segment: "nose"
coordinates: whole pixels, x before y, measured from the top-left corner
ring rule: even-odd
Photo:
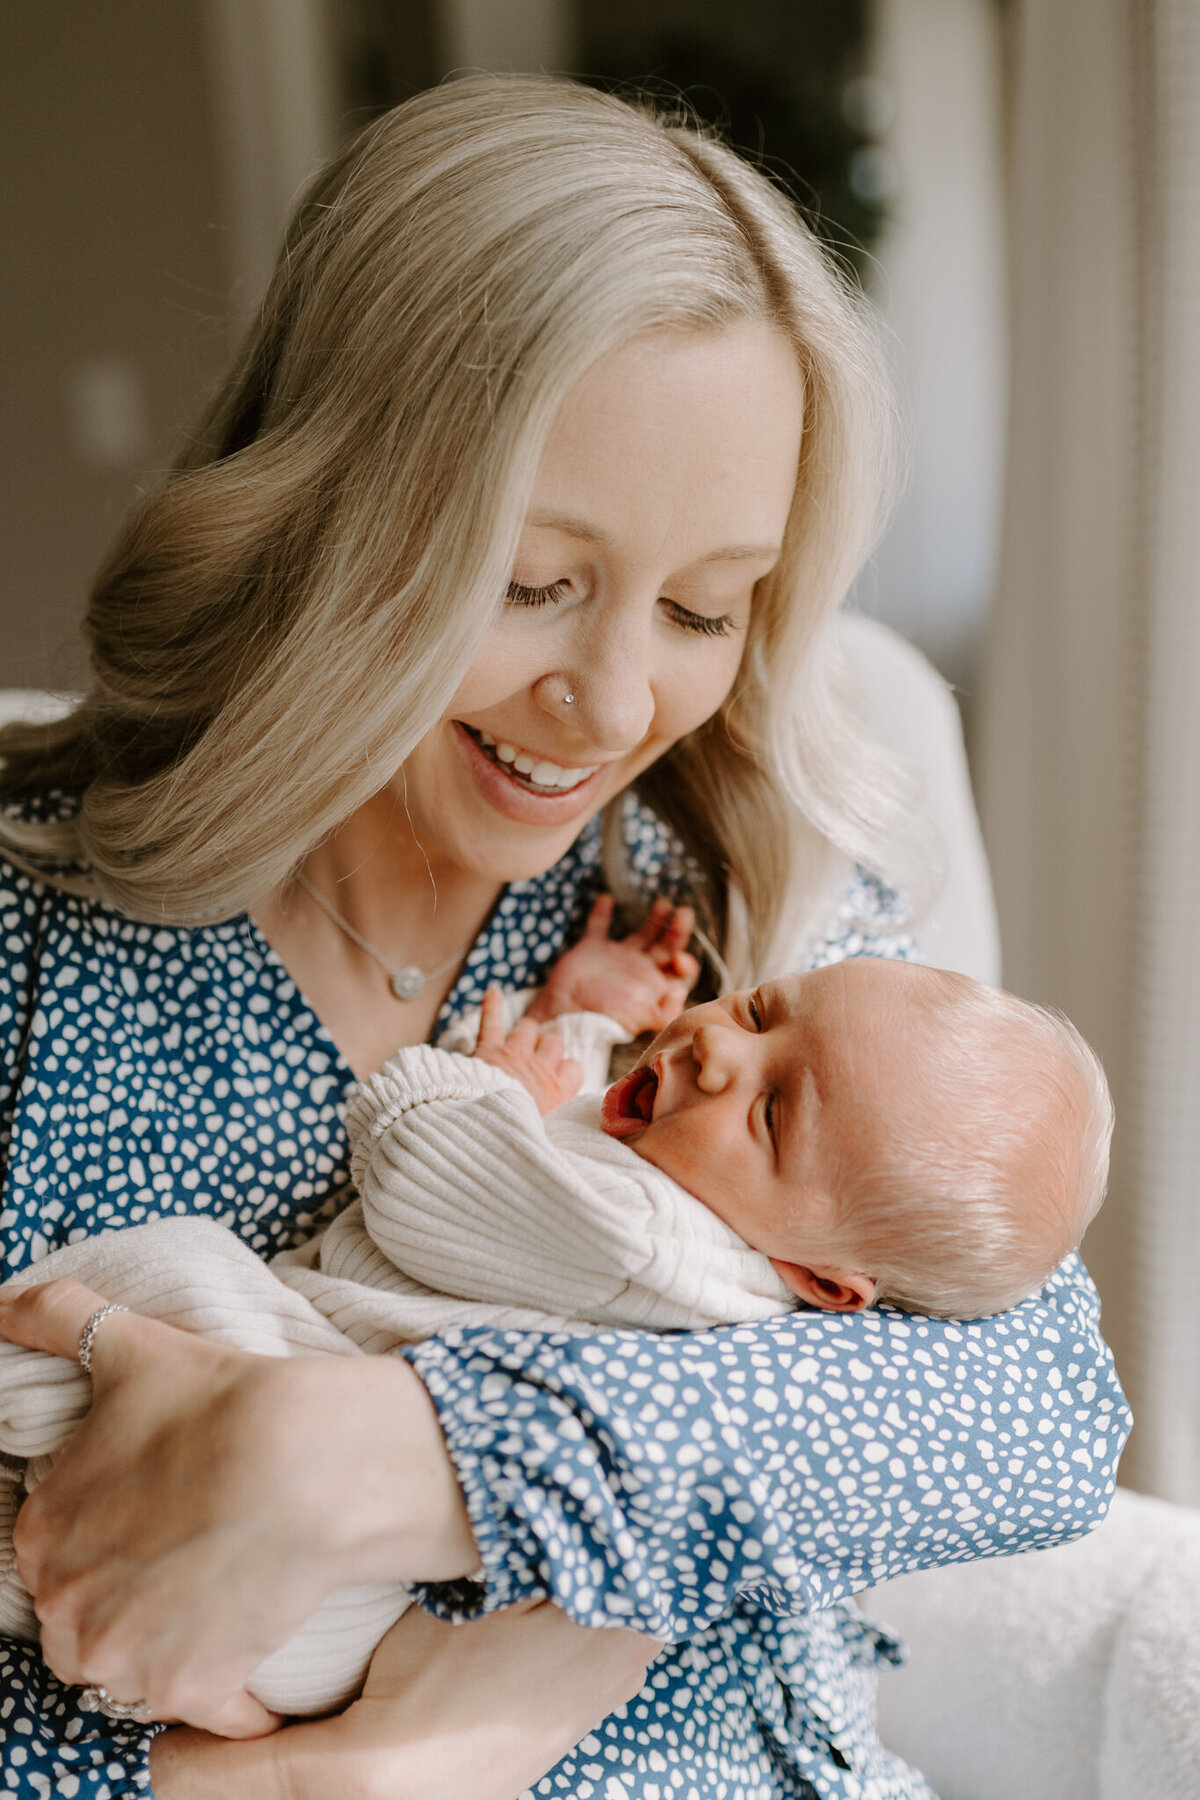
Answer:
[[[710,1094],[720,1094],[736,1081],[738,1073],[737,1043],[733,1031],[719,1024],[700,1025],[692,1036],[691,1051],[697,1084],[701,1091]]]
[[[613,756],[633,749],[648,734],[656,712],[650,634],[628,608],[601,607],[600,615],[574,636],[568,653],[569,665],[542,678],[534,688],[539,705],[560,722],[567,720],[597,750]],[[568,706],[564,706],[565,691],[575,696]]]

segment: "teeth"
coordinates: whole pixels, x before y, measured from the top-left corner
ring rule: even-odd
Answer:
[[[565,768],[546,759],[540,760],[508,743],[498,741],[490,734],[478,728],[476,734],[482,746],[492,751],[497,761],[513,768],[533,784],[545,788],[572,789],[595,773],[599,765],[581,768]]]

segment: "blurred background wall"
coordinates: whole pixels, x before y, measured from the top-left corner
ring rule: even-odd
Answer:
[[[222,368],[265,285],[288,207],[307,175],[353,128],[458,67],[546,68],[687,93],[693,104],[781,174],[881,300],[910,396],[917,451],[909,499],[859,599],[911,635],[971,695],[996,554],[1004,411],[1000,8],[996,0],[591,0],[108,0],[6,0],[0,11],[7,263],[3,338],[10,362],[0,443],[4,516],[0,555],[0,685],[74,686],[82,676],[75,626],[89,581],[132,496],[165,466]]]
[[[77,687],[84,671],[76,627],[90,578],[131,498],[167,466],[258,303],[292,198],[327,152],[378,112],[462,67],[560,70],[686,96],[786,182],[875,299],[891,327],[914,436],[908,497],[855,598],[923,647],[955,685],[966,717],[998,892],[1008,985],[1068,1010],[1101,1051],[1113,1082],[1119,1117],[1112,1195],[1087,1243],[1121,1370],[1140,1416],[1124,1478],[1150,1491],[1200,1502],[1200,937],[1193,922],[1200,882],[1200,8],[1192,0],[533,0],[49,0],[6,0],[0,8],[6,256],[0,555],[0,686]]]

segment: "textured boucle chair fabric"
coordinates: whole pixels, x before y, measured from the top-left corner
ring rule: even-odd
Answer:
[[[910,1652],[908,1665],[880,1682],[880,1731],[889,1747],[922,1768],[942,1800],[1200,1800],[1200,1512],[1121,1489],[1105,1524],[1084,1540],[1026,1556],[923,1571],[881,1586],[864,1598],[870,1614],[902,1637]]]

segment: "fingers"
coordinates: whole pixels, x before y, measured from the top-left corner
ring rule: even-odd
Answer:
[[[668,984],[653,1005],[652,1029],[660,1030],[679,1016],[686,1006],[689,989],[688,984],[677,981]]]
[[[676,953],[662,972],[675,976],[682,982],[685,994],[690,993],[700,976],[700,965],[698,959],[685,950]]]
[[[667,896],[658,896],[640,927],[626,941],[650,956],[660,970],[683,977],[690,976],[689,988],[699,976],[699,965],[687,950],[695,928],[695,912],[690,905],[675,906]]]
[[[204,1708],[190,1709],[196,1715],[187,1717],[183,1722],[223,1738],[244,1740],[262,1737],[278,1730],[284,1722],[280,1716],[269,1711],[250,1693],[243,1690],[224,1703],[209,1709]]]
[[[583,1084],[584,1074],[582,1065],[573,1058],[564,1055],[557,1067],[556,1074],[561,1100],[565,1101],[578,1093]]]
[[[647,952],[657,945],[669,920],[676,909],[668,897],[660,895],[653,903],[642,923],[625,939],[626,943]]]
[[[480,1026],[476,1046],[476,1053],[498,1048],[505,1040],[504,1000],[501,990],[495,986],[491,986],[485,992],[480,1009]]]
[[[549,1057],[559,1059],[562,1053],[562,1040],[552,1021],[543,1023],[527,1015],[522,1017],[503,1040],[504,1047],[526,1056]],[[555,1058],[556,1046],[558,1054]]]
[[[659,948],[671,956],[685,952],[695,929],[695,911],[689,904],[672,908],[670,915],[665,922],[658,941]]]
[[[62,1278],[47,1283],[11,1286],[0,1292],[0,1336],[20,1345],[71,1360],[78,1360],[81,1333],[91,1317],[106,1304],[105,1297],[74,1279]],[[123,1319],[131,1315],[115,1314],[106,1319],[96,1337],[93,1361],[111,1350]]]
[[[537,1059],[553,1072],[559,1070],[564,1063],[570,1060],[567,1056],[563,1038],[549,1024],[540,1028],[534,1050]]]
[[[589,914],[584,934],[585,938],[600,939],[608,939],[615,903],[612,893],[603,893],[596,900]]]

